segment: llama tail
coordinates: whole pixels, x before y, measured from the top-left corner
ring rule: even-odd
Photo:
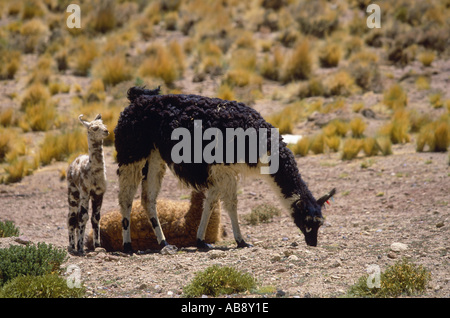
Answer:
[[[135,99],[142,95],[159,95],[160,93],[160,86],[159,86],[155,89],[151,90],[147,89],[146,90],[144,85],[143,87],[132,87],[128,89],[127,96],[128,100],[132,103],[133,103]]]

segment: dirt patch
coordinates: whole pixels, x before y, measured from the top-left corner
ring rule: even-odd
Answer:
[[[84,257],[70,256],[66,265],[77,265],[81,270],[81,276],[90,297],[182,297],[182,288],[190,282],[196,272],[215,264],[232,267],[252,274],[258,281],[258,286],[270,286],[285,293],[285,297],[332,297],[344,295],[349,287],[365,274],[368,265],[377,264],[383,270],[401,257],[407,257],[431,270],[432,279],[424,297],[450,297],[448,264],[450,259],[449,208],[450,169],[447,162],[447,155],[439,153],[416,153],[413,145],[394,146],[394,155],[367,159],[357,159],[350,162],[341,161],[338,154],[325,154],[297,159],[301,174],[316,197],[335,186],[339,191],[325,212],[326,222],[320,230],[318,247],[307,247],[301,234],[286,211],[275,217],[272,223],[249,226],[241,220],[242,232],[253,248],[236,249],[228,216],[224,212],[221,219],[229,235],[210,252],[200,252],[193,248],[184,248],[174,255],[150,254],[127,256],[112,253],[96,252],[89,253]],[[36,172],[18,184],[0,186],[1,220],[13,220],[20,229],[22,236],[36,243],[41,241],[65,248],[68,243],[66,221],[67,209],[65,181],[59,180],[60,170],[65,168],[67,164],[57,163]],[[238,211],[241,217],[262,202],[277,204],[275,196],[264,182],[256,179],[245,179],[240,182]],[[112,160],[112,148],[106,147],[108,188],[102,214],[117,207],[118,182],[115,173],[116,167]],[[184,201],[190,190],[181,187],[169,171],[164,181],[160,197],[172,200]],[[407,250],[393,253],[389,247],[395,242],[406,244]],[[0,240],[3,247],[15,240],[8,238]],[[276,293],[269,293],[267,297],[276,297]],[[262,295],[232,295],[237,297]]]

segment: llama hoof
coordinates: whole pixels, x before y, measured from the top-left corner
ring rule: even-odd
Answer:
[[[254,246],[251,244],[246,243],[244,240],[239,241],[241,242],[236,241],[237,243],[237,248],[249,248]]]
[[[197,241],[196,245],[198,249],[212,249],[213,247],[212,245],[207,243],[203,240],[197,239]]]
[[[131,254],[133,253],[133,249],[132,248],[131,243],[124,243],[123,246],[123,252],[127,254]]]
[[[160,252],[163,255],[174,255],[177,251],[177,247],[174,245],[167,245],[163,247]]]

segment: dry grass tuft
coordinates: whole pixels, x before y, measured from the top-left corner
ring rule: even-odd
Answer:
[[[353,118],[350,123],[350,128],[352,132],[352,136],[355,138],[362,138],[367,125],[362,118],[358,117]]]
[[[310,52],[310,45],[308,40],[303,40],[295,47],[293,51],[289,57],[286,61],[283,67],[283,71],[281,77],[282,82],[286,83],[291,81],[309,79],[312,73],[312,65],[313,61]]]
[[[124,55],[118,53],[118,54],[106,56],[98,60],[96,64],[93,67],[94,74],[97,74],[102,80],[105,85],[115,85],[121,82],[129,80],[132,78],[132,70]]]
[[[320,53],[319,56],[319,61],[321,66],[327,68],[335,67],[338,66],[342,53],[340,46],[336,44],[327,44]]]
[[[407,95],[406,93],[400,84],[393,84],[388,90],[384,92],[383,99],[383,103],[390,108],[394,110],[402,109],[403,108],[407,106]]]
[[[344,143],[342,153],[342,160],[351,160],[357,157],[362,147],[362,140],[360,139],[353,138],[349,138],[344,141]]]

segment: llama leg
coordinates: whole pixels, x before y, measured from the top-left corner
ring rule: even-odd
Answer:
[[[93,245],[94,249],[101,246],[100,241],[100,226],[99,228],[100,213],[103,200],[103,192],[102,194],[98,194],[92,193],[91,196],[92,206],[92,210],[91,221],[93,232]]]
[[[252,245],[245,242],[240,231],[239,220],[238,222],[237,204],[238,200],[237,199],[237,182],[235,177],[231,176],[225,178],[221,188],[226,190],[222,192],[222,198],[224,205],[224,207],[230,216],[233,232],[234,237],[238,248],[248,247],[252,247]]]
[[[75,242],[76,238],[75,235],[75,231],[78,226],[78,216],[79,200],[80,194],[78,190],[74,184],[70,184],[68,188],[68,195],[69,211],[67,221],[69,244],[68,248],[69,252],[73,252],[76,250],[75,246]]]
[[[89,195],[86,193],[81,193],[80,204],[78,215],[77,239],[78,237],[77,246],[78,253],[83,254],[84,252],[84,237],[86,224],[89,218],[88,210],[89,208]]]
[[[216,205],[219,204],[218,200],[220,189],[217,187],[211,186],[206,195],[203,205],[203,210],[200,222],[197,233],[197,248],[202,249],[209,249],[213,247],[207,243],[205,241],[206,230],[212,213]]]
[[[142,178],[142,168],[144,164],[144,161],[140,162],[127,165],[123,165],[119,167],[118,171],[119,179],[119,204],[122,217],[123,252],[127,253],[131,253],[132,251],[130,227],[130,217],[133,200],[135,194],[138,186]]]
[[[147,161],[148,167],[147,174],[142,181],[142,192],[141,201],[145,211],[146,211],[150,222],[157,238],[158,243],[162,248],[169,245],[166,240],[162,229],[159,220],[157,213],[156,200],[161,188],[161,184],[165,174],[166,166],[158,151],[153,150],[150,155]]]

